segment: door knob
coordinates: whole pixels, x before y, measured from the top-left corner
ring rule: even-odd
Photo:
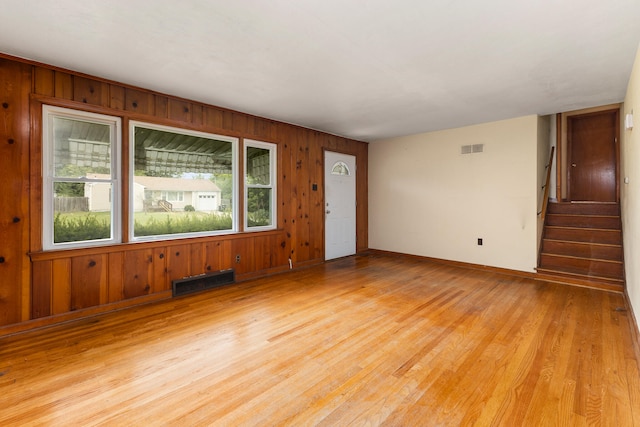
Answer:
[[[574,163],[571,164],[572,167],[576,167],[577,165]]]

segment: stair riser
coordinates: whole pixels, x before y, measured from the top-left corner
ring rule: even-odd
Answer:
[[[621,232],[618,230],[603,230],[560,228],[555,228],[547,227],[545,233],[545,238],[555,240],[562,240],[580,242],[611,244],[622,245]]]
[[[594,204],[572,203],[549,203],[547,213],[570,214],[599,215],[605,215],[620,216],[620,209],[618,204]]]
[[[622,261],[623,257],[622,247],[618,246],[605,246],[588,244],[562,241],[552,241],[544,240],[542,246],[542,253],[547,254],[552,254],[588,258],[592,258],[618,261]]]
[[[582,277],[567,273],[556,271],[558,270],[546,270],[539,267],[538,272],[541,278],[547,278],[550,280],[558,280],[564,282],[594,287],[607,290],[611,290],[617,292],[622,292],[624,289],[624,281],[619,279],[597,277],[597,278],[587,276]]]
[[[547,225],[552,226],[579,227],[605,229],[620,229],[621,225],[619,217],[609,216],[592,216],[551,214],[547,216]]]
[[[580,259],[557,256],[550,256],[546,254],[541,254],[540,265],[542,268],[553,269],[586,275],[600,276],[619,279],[623,279],[623,269],[622,264],[618,263],[605,262],[591,259]]]

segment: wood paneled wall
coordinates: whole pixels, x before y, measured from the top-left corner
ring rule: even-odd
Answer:
[[[0,57],[1,98],[0,123],[0,180],[3,186],[0,197],[0,335],[10,329],[6,325],[42,325],[141,302],[170,296],[171,279],[234,267],[240,280],[286,270],[291,259],[294,267],[321,263],[324,258],[324,216],[323,167],[324,149],[357,156],[357,251],[368,249],[367,225],[367,143],[357,141],[154,92],[10,57]],[[244,138],[250,138],[278,144],[278,229],[274,231],[246,233],[155,242],[125,243],[106,247],[43,252],[41,240],[41,108],[44,103],[123,117],[125,127],[124,144],[128,144],[127,121],[132,119]],[[127,170],[123,167],[123,182],[127,182]],[[123,162],[128,162],[128,153],[124,151]],[[123,194],[127,195],[127,187],[124,183]]]

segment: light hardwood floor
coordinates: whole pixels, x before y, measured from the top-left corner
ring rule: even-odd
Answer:
[[[640,425],[640,375],[622,294],[543,282],[404,257],[376,253],[339,260],[318,266],[35,331],[0,338],[0,425],[266,425],[384,425],[421,426],[450,425],[559,425]]]

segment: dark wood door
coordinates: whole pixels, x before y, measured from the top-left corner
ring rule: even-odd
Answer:
[[[618,202],[617,166],[618,160],[617,137],[618,131],[618,110],[611,110],[602,112],[568,117],[568,190],[569,201]]]

